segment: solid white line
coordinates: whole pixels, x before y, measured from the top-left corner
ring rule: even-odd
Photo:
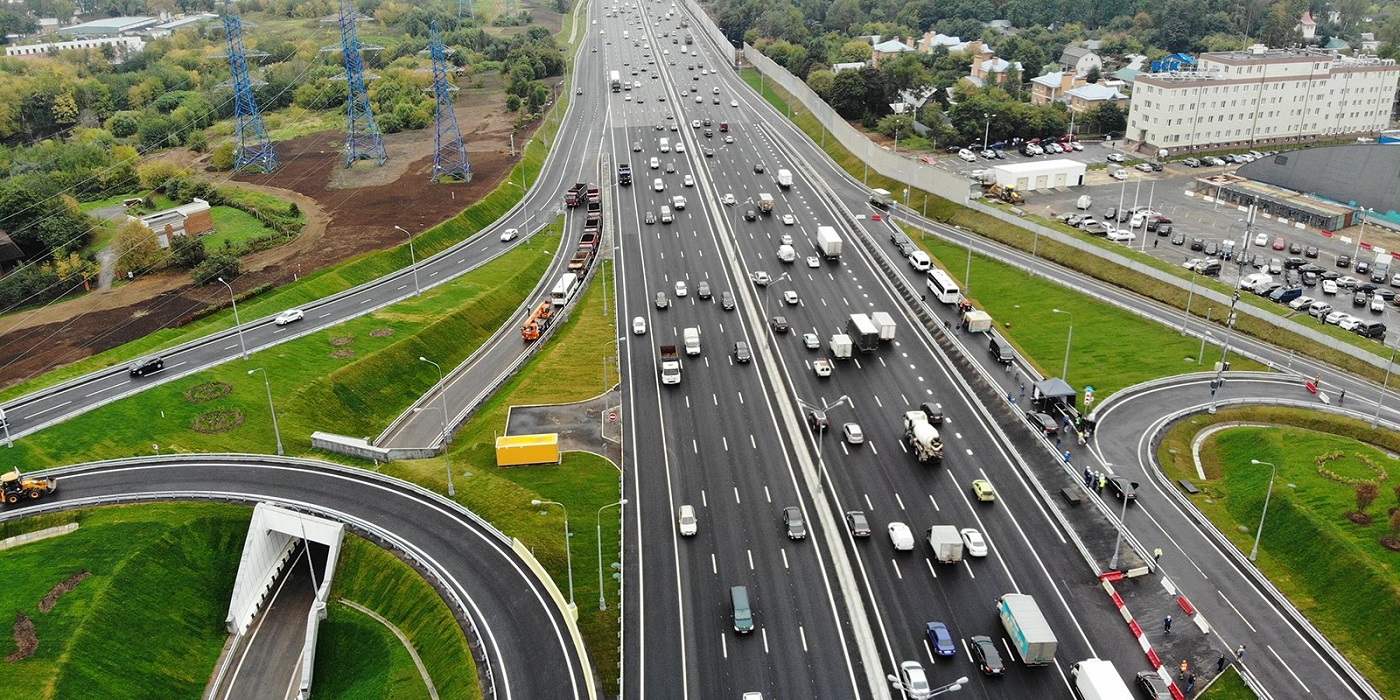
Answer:
[[[1252,632],[1257,634],[1257,630],[1233,603],[1225,595],[1222,591],[1217,590],[1219,597],[1234,611],[1241,621],[1249,627]]]
[[[1290,665],[1281,658],[1275,651],[1272,646],[1266,646],[1266,647],[1279,663],[1294,679],[1306,692],[1311,692],[1307,685],[1294,673]]]

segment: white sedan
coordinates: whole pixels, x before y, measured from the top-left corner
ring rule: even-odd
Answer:
[[[726,193],[722,198],[722,204],[729,206],[733,206],[738,202],[732,193]]]
[[[647,328],[646,322],[644,318],[640,316],[638,316],[633,319],[632,324],[633,333],[636,335],[642,335],[646,334]]]
[[[695,186],[695,180],[691,174],[685,174],[683,180],[683,185],[687,187],[691,187]]]
[[[987,545],[979,531],[973,528],[965,528],[959,531],[965,547],[967,555],[978,557],[985,557],[988,553]]]
[[[675,295],[678,297],[685,297],[688,293],[687,284],[682,280],[678,280],[675,284]]]
[[[792,214],[784,214],[781,220],[784,225],[794,225],[796,220]]]
[[[806,259],[807,266],[810,268],[816,268],[820,267],[820,259],[816,256],[808,256]]]
[[[1107,239],[1120,242],[1130,242],[1135,240],[1135,235],[1130,229],[1110,228],[1107,232]]]
[[[732,100],[730,104],[731,107],[736,108],[738,107],[738,103],[737,100]]]
[[[1120,168],[1115,170],[1110,173],[1112,177],[1116,180],[1122,181],[1128,179],[1128,172],[1124,169]]]
[[[864,435],[860,425],[852,422],[843,424],[843,436],[849,444],[862,444],[864,441]]]
[[[518,237],[520,231],[516,228],[508,228],[500,235],[500,240],[503,242],[508,242]]]
[[[888,532],[892,543],[895,549],[901,551],[911,551],[914,547],[914,538],[911,530],[905,523],[899,522],[891,522],[888,526]]]
[[[304,311],[297,309],[291,309],[278,314],[274,320],[276,326],[283,326],[293,322],[303,320],[304,316]]]
[[[798,305],[799,301],[798,293],[794,290],[785,290],[782,295],[782,304],[789,306],[793,306]]]

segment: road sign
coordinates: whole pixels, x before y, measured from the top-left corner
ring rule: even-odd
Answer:
[[[615,411],[610,411],[609,414],[609,420],[614,423],[617,419],[617,415]]]

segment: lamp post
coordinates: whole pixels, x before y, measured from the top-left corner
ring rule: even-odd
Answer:
[[[1123,536],[1123,531],[1126,526],[1126,513],[1129,499],[1125,495],[1122,499],[1123,502],[1120,514],[1120,518],[1117,529],[1117,538],[1115,542],[1114,554],[1111,561],[1109,570],[1117,570],[1118,566],[1121,543]],[[1137,484],[1133,482],[1132,489],[1136,490]]]
[[[416,264],[416,256],[413,243],[413,235],[405,229],[395,224],[394,228],[406,234],[407,236],[410,249],[411,261],[411,266],[415,288],[415,296],[421,296],[421,288],[419,282],[418,270]]]
[[[439,364],[420,355],[419,360],[431,364],[439,371],[439,393],[441,401],[443,442],[447,476],[448,495],[455,498],[455,490],[450,460],[450,444],[451,434],[448,427],[448,415],[443,370]]]
[[[598,567],[599,589],[599,610],[602,611],[607,609],[604,586],[603,571],[603,560],[601,542],[602,542],[601,529],[601,514],[603,510],[612,507],[626,505],[629,500],[624,498],[614,503],[608,504],[598,508],[596,521],[597,527]]]
[[[1189,322],[1191,305],[1194,297],[1194,288],[1198,272],[1193,265],[1190,289],[1188,295],[1188,302],[1185,308],[1181,332],[1181,336],[1184,337],[1187,331],[1187,323]]]
[[[1374,209],[1362,207],[1358,210],[1362,215],[1360,226],[1358,233],[1356,247],[1353,255],[1353,259],[1359,258],[1359,252],[1364,234],[1364,228],[1366,221],[1370,214],[1374,212]]]
[[[569,599],[571,608],[575,607],[574,598],[574,590],[571,559],[571,544],[570,540],[571,534],[569,529],[567,508],[561,503],[550,500],[532,499],[530,503],[533,505],[554,505],[560,507],[564,514],[566,554],[566,565],[568,569]]]
[[[284,449],[279,430],[273,399],[270,388],[270,383],[267,372],[264,368],[260,367],[248,371],[247,374],[251,376],[255,372],[262,372],[265,382],[265,384],[276,442],[277,455],[281,456],[284,455]]]
[[[1387,364],[1386,372],[1382,387],[1382,392],[1377,401],[1376,410],[1370,425],[1372,429],[1378,428],[1379,416],[1388,388],[1388,381],[1394,361],[1397,349],[1393,348],[1391,356]]]
[[[1235,307],[1241,296],[1239,292],[1239,280],[1237,280],[1228,315],[1226,321],[1227,328],[1222,347],[1222,356],[1217,368],[1216,377],[1211,383],[1211,402],[1208,408],[1208,413],[1214,415],[1217,411],[1217,393],[1222,384],[1223,372],[1227,366],[1228,350],[1236,318]]]
[[[964,288],[967,292],[970,292],[970,275],[972,260],[972,247],[969,241],[965,273]]]
[[[1061,379],[1067,383],[1067,377],[1072,343],[1073,329],[1073,317],[1071,312],[1066,311],[1056,308],[1051,310],[1054,313],[1061,313],[1070,317],[1064,364]]]
[[[990,119],[998,116],[994,113],[990,114],[983,113],[986,120],[986,124],[984,130],[983,150],[984,150],[989,148],[989,137]]]
[[[825,426],[818,427],[818,460],[819,470],[825,477],[826,473],[824,463],[824,436]],[[820,409],[824,416],[826,412],[844,404],[854,407],[848,395],[842,395],[834,402],[828,405],[823,397],[821,401]],[[809,409],[818,409],[817,405],[798,398],[798,403],[803,407]]]
[[[1251,464],[1258,465],[1265,464],[1271,467],[1272,469],[1265,501],[1258,528],[1254,545],[1249,556],[1251,563],[1256,560],[1264,522],[1266,516],[1273,485],[1277,469],[1273,463],[1262,461],[1255,459],[1251,459]]]
[[[246,361],[249,357],[243,335],[237,308],[236,296],[230,284],[221,277],[217,277],[217,281],[223,284],[229,290],[231,297],[233,310],[235,315],[235,327],[239,339],[242,357]]]

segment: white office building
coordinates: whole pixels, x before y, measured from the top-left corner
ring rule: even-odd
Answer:
[[[1365,56],[1350,57],[1312,49],[1270,49],[1257,45],[1242,51],[1201,54],[1196,70],[1139,75],[1134,83],[1125,136],[1130,145],[1173,151],[1212,150],[1344,138],[1375,133],[1387,128],[1400,79],[1400,68],[1394,60]]]

